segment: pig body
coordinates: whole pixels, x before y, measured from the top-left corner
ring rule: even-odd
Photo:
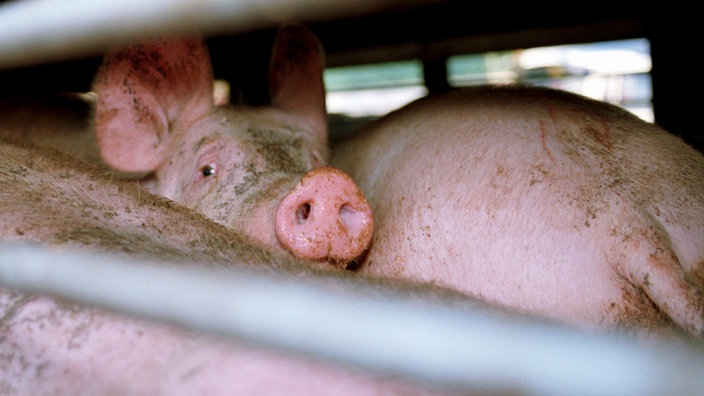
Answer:
[[[0,392],[4,395],[26,396],[31,395],[73,396],[84,395],[156,396],[224,395],[358,395],[363,394],[418,395],[465,394],[460,392],[444,391],[383,375],[373,375],[326,363],[284,354],[169,326],[107,313],[44,298],[26,296],[0,289],[3,341],[0,346]]]
[[[637,333],[661,332],[673,323],[698,337],[704,333],[704,298],[702,294],[704,259],[704,156],[672,135],[620,109],[563,92],[543,89],[483,87],[421,100],[387,116],[335,147],[332,163],[352,176],[371,203],[377,224],[371,250],[358,270],[366,274],[421,280],[448,286],[488,301],[591,329],[628,329]]]

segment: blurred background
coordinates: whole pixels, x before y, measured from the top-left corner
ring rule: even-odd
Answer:
[[[621,106],[647,121],[654,122],[652,98],[651,60],[649,41],[644,38],[516,49],[472,54],[454,54],[445,60],[446,89],[483,84],[520,84],[544,86],[570,91]],[[424,77],[424,63],[417,59],[327,68],[325,76],[328,109],[332,119],[340,123],[369,120],[385,114],[429,93]]]

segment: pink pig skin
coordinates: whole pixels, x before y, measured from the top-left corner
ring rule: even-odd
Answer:
[[[213,395],[327,395],[331,393],[343,395],[376,394],[402,395],[461,394],[453,391],[442,392],[426,386],[384,375],[372,375],[332,364],[280,353],[169,326],[112,314],[37,297],[32,297],[0,289],[2,342],[0,346],[0,387],[3,395],[71,395],[169,396],[202,394]]]
[[[445,285],[490,302],[591,329],[659,332],[672,324],[700,338],[704,333],[704,156],[674,136],[614,106],[554,90],[513,87],[482,87],[418,101],[384,118],[335,147],[332,164],[350,174],[364,192],[375,214],[376,228],[371,250],[358,270],[363,274],[420,280]]]

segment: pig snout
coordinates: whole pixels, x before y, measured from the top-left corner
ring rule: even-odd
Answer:
[[[277,237],[282,244],[297,257],[313,260],[326,260],[345,263],[357,258],[368,248],[373,232],[373,220],[371,209],[360,190],[348,175],[337,169],[328,166],[315,169],[306,174],[287,196],[282,201],[277,210],[275,224]]]

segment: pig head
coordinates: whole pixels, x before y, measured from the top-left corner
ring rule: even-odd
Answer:
[[[367,249],[371,239],[373,224],[370,208],[356,186],[346,174],[325,165],[328,158],[327,123],[323,82],[323,57],[320,44],[315,36],[303,27],[292,25],[280,29],[273,51],[270,72],[271,105],[258,108],[229,105],[216,106],[213,102],[213,74],[206,45],[200,40],[187,38],[152,41],[108,53],[93,85],[98,97],[95,111],[95,127],[98,144],[105,162],[119,171],[147,175],[150,190],[200,212],[220,223],[252,236],[268,246],[284,249],[301,258],[344,265],[355,259]]]

